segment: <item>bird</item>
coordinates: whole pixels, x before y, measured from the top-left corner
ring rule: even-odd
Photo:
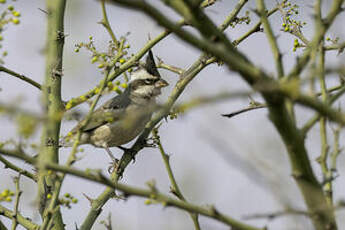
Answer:
[[[124,150],[121,146],[133,140],[144,130],[145,126],[150,119],[157,107],[156,99],[161,93],[161,89],[169,85],[167,81],[163,79],[158,71],[154,60],[152,51],[149,49],[145,64],[141,64],[138,68],[131,73],[130,80],[127,87],[124,92],[110,99],[93,112],[89,121],[84,128],[85,118],[78,123],[63,139],[61,145],[64,147],[72,146],[80,129],[81,133],[79,145],[90,144],[96,147],[104,148],[112,159],[116,159],[111,155],[110,147],[118,147]]]

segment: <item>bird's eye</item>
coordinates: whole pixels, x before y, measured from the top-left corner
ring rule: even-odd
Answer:
[[[149,85],[154,83],[155,80],[153,79],[145,79],[144,83],[145,81],[145,84]]]

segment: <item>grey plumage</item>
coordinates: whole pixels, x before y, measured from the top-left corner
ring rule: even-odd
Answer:
[[[134,72],[133,72],[127,89],[121,94],[109,100],[97,109],[93,113],[86,127],[83,128],[81,137],[80,144],[91,144],[97,147],[107,148],[110,147],[119,146],[129,142],[142,132],[146,124],[150,119],[156,107],[156,97],[161,94],[161,89],[169,84],[161,78],[154,62],[152,53],[150,51],[145,65],[140,67]],[[70,146],[73,142],[78,131],[81,127],[84,121],[82,121],[74,127],[64,139],[63,144],[65,146]]]

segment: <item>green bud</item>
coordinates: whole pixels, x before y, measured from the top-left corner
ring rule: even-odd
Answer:
[[[18,18],[12,18],[12,22],[17,25],[21,22],[20,21]]]
[[[91,60],[92,63],[94,63],[98,61],[98,57],[96,56],[94,56]]]
[[[16,17],[20,17],[21,16],[20,12],[16,11],[12,11],[12,14]]]

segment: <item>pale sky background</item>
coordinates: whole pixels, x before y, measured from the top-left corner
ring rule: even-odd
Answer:
[[[171,164],[177,180],[183,193],[188,200],[200,205],[214,205],[218,210],[240,220],[246,215],[270,212],[283,209],[284,204],[303,209],[304,205],[300,194],[292,178],[287,155],[280,138],[268,118],[266,109],[256,110],[231,119],[222,118],[220,114],[234,111],[247,106],[249,101],[246,97],[206,106],[191,111],[175,120],[163,123],[160,134],[164,148],[171,156]],[[100,4],[96,1],[69,0],[66,7],[65,28],[66,37],[64,55],[62,97],[66,100],[84,93],[103,78],[95,63],[91,65],[89,52],[82,50],[78,53],[73,52],[75,44],[88,41],[88,36],[92,35],[99,49],[106,48],[109,37],[104,28],[97,23],[102,19]],[[46,8],[43,0],[19,0],[12,3],[22,14],[20,26],[11,26],[4,34],[3,46],[9,53],[5,60],[5,66],[30,77],[39,82],[43,81],[45,58],[42,52],[45,44],[46,15],[40,10]],[[114,229],[132,230],[137,229],[193,229],[193,224],[187,213],[174,208],[164,208],[160,205],[144,206],[144,199],[131,197],[126,202],[113,200],[105,206],[93,229],[106,229],[98,223],[107,217],[111,211]],[[146,42],[149,34],[153,38],[163,30],[156,23],[142,14],[114,6],[108,6],[108,13],[111,25],[118,37],[130,32],[128,39],[133,53],[137,52]],[[180,103],[202,95],[212,95],[218,92],[229,92],[249,89],[237,74],[231,73],[227,68],[211,65],[202,71],[199,75],[187,88],[179,100]],[[137,157],[135,164],[130,164],[126,170],[122,182],[145,188],[145,182],[155,179],[159,190],[168,193],[170,184],[159,151],[155,149],[144,149]],[[68,176],[62,188],[62,195],[66,192],[72,193],[80,201],[70,210],[62,208],[66,229],[74,229],[74,224],[80,225],[89,210],[89,203],[82,194],[95,198],[103,191],[104,187],[93,183]],[[15,103],[28,111],[41,112],[40,103],[40,91],[4,73],[0,73],[0,103]],[[187,69],[201,53],[173,36],[169,36],[153,48],[153,52],[167,63]],[[264,68],[269,72],[274,72],[274,63],[265,35],[258,33],[242,43],[239,47],[255,64]],[[312,229],[306,218],[288,216],[269,222],[265,220],[253,220],[245,222],[261,227],[267,224],[270,229],[284,230],[301,229]],[[84,146],[83,159],[76,163],[75,167],[82,169],[90,168],[107,170],[109,159],[104,150],[96,149],[91,146]],[[35,208],[36,186],[23,176],[21,186],[24,191],[20,208],[22,214],[38,222],[38,213],[34,212]],[[291,67],[300,51],[292,54],[293,36],[279,32],[279,45],[284,54],[284,62],[287,70]],[[315,160],[319,153],[319,129],[317,125],[308,135],[307,144],[315,172],[321,178],[319,167]],[[222,0],[205,11],[219,24],[232,9],[235,1]],[[335,200],[345,199],[344,153],[338,159],[340,177],[336,178],[334,194]],[[17,136],[13,119],[2,116],[0,120],[0,142]],[[310,5],[312,1],[302,1],[300,13],[308,24],[304,32],[309,39],[312,34],[313,27],[310,23],[312,12]],[[0,191],[8,187],[14,189],[12,177],[17,175],[10,170],[5,170],[0,162]],[[255,14],[251,12],[252,24],[226,30],[229,38],[235,39],[252,27],[257,20]],[[227,226],[205,217],[199,217],[202,229],[226,230]],[[161,70],[162,75],[172,86],[165,89],[160,101],[164,102],[178,78],[175,74]],[[337,36],[344,38],[345,30],[341,24],[345,19],[343,14],[328,34],[333,38]],[[344,54],[337,56],[335,52],[331,52],[326,56],[331,64],[344,63]],[[305,121],[313,114],[308,110],[298,108],[299,122]],[[279,13],[271,19],[276,35],[282,22]],[[77,122],[63,121],[61,134],[64,135]],[[336,211],[340,226],[345,226],[345,211]],[[176,14],[165,8],[157,1],[151,1],[158,5],[167,14],[176,19]],[[60,156],[63,163],[67,157],[70,149],[62,149]],[[251,0],[245,10],[255,9],[255,1]],[[38,143],[39,132],[29,141]],[[76,109],[85,112],[88,106],[80,106]],[[11,159],[24,167],[28,167],[24,162]],[[266,1],[268,7],[272,7],[276,1]],[[112,150],[118,158],[121,152],[115,148]],[[0,217],[5,224],[11,224],[7,219]],[[336,85],[336,81],[331,79],[328,85]],[[343,134],[340,143],[345,143]]]

